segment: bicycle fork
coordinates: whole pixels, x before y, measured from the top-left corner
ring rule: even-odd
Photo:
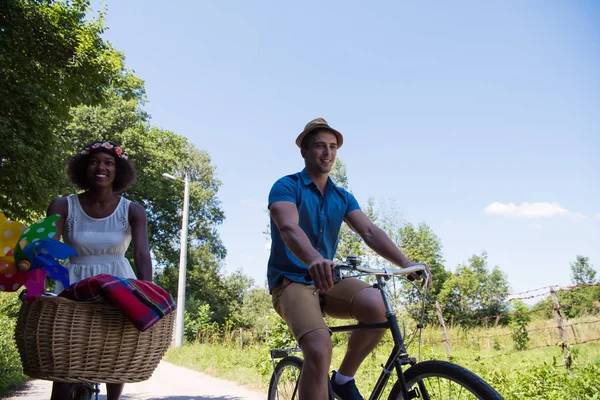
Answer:
[[[414,389],[409,391],[407,387],[402,368],[403,365],[415,365],[417,361],[413,358],[409,358],[405,347],[403,338],[399,328],[396,314],[393,309],[385,290],[380,290],[385,308],[386,312],[386,317],[392,336],[394,343],[394,347],[390,356],[385,365],[382,365],[383,371],[376,383],[375,387],[369,400],[377,400],[383,391],[392,372],[395,370],[401,387],[402,398],[408,400],[419,397],[419,393]],[[377,276],[377,285],[384,289],[386,284],[383,276]],[[419,382],[419,388],[423,387],[422,382]]]

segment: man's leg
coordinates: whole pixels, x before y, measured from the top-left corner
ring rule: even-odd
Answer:
[[[304,335],[299,342],[304,358],[304,362],[299,383],[299,398],[303,399],[328,400],[328,373],[331,362],[332,352],[332,343],[329,330],[325,329],[318,329]]]
[[[299,395],[301,400],[328,399],[328,372],[331,360],[332,349],[331,334],[323,319],[319,302],[319,297],[313,294],[315,288],[311,285],[290,282],[287,278],[281,285],[273,290],[273,304],[276,311],[286,322],[292,333],[298,342],[303,352],[304,362],[299,384]]]
[[[377,345],[385,333],[386,329],[377,329],[375,330],[357,330],[352,333],[348,341],[348,345],[346,353],[339,369],[339,373],[346,376],[354,376],[360,365],[366,357]],[[362,323],[373,323],[386,321],[385,314],[385,308],[381,297],[381,293],[376,289],[369,287],[360,290],[353,298],[350,307],[350,312],[352,316]],[[331,309],[327,304],[330,299],[326,299],[326,312],[332,316],[338,318],[348,318],[341,309],[340,302],[336,300],[330,302],[333,303]]]

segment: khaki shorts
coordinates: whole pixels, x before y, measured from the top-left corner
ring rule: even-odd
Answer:
[[[320,295],[313,295],[315,286],[293,282],[285,277],[283,283],[271,291],[273,305],[278,314],[284,319],[295,338],[298,342],[305,334],[318,329],[329,329],[324,321],[319,300]],[[324,313],[335,318],[348,319],[354,318],[351,312],[353,302],[356,295],[362,290],[372,286],[363,281],[355,278],[349,278],[336,283],[332,289],[324,294]]]

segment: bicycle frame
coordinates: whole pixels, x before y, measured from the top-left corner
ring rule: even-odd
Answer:
[[[390,329],[394,343],[394,346],[388,359],[383,367],[383,371],[377,380],[369,399],[374,400],[379,399],[390,377],[391,373],[395,370],[401,383],[403,398],[409,399],[408,391],[402,369],[402,365],[412,365],[416,364],[416,358],[409,358],[404,343],[404,339],[401,334],[396,315],[392,307],[387,293],[385,289],[386,282],[382,275],[376,275],[377,284],[372,286],[380,291],[386,311],[386,316],[387,322],[349,325],[334,327],[330,327],[331,332],[344,332],[362,329]]]

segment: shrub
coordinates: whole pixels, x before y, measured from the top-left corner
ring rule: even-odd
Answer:
[[[14,331],[16,323],[15,318],[8,317],[0,314],[0,394],[13,390],[24,383],[27,379],[22,370],[21,361],[14,340]]]

